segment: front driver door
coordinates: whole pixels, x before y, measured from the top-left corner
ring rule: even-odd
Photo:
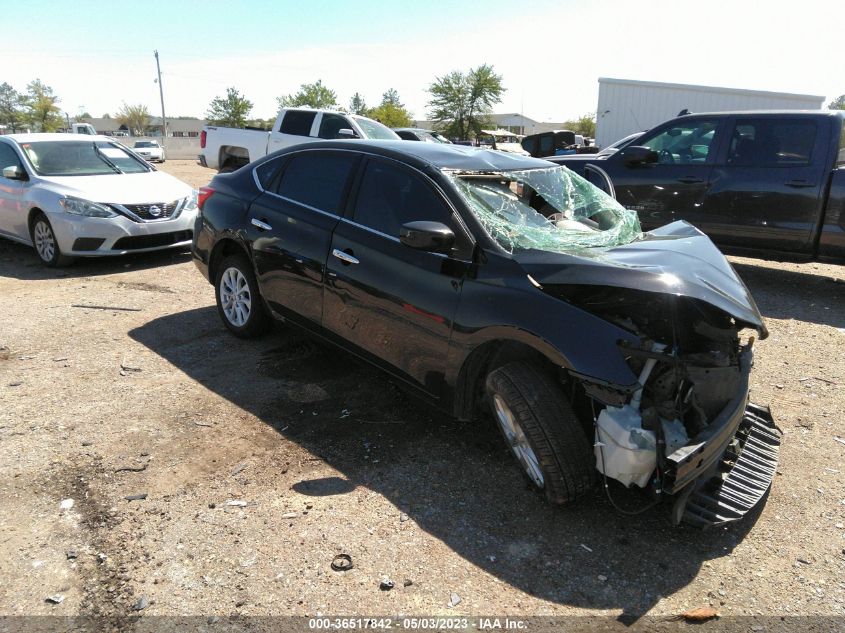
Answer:
[[[453,318],[458,304],[463,279],[472,250],[472,243],[460,220],[431,179],[394,161],[370,157],[363,174],[351,218],[341,218],[334,233],[327,265],[328,277],[325,296],[324,327],[335,336],[351,345],[355,351],[415,386],[436,397],[441,392]],[[401,243],[399,237],[401,224],[418,220],[443,222],[456,233],[456,247],[446,254],[415,250]]]
[[[636,146],[645,146],[657,153],[658,159],[656,163],[629,165],[625,162],[625,149],[618,152],[606,161],[616,189],[617,200],[627,208],[637,211],[644,230],[649,230],[679,220],[685,220],[695,225],[700,225],[704,219],[703,207],[715,157],[719,123],[718,119],[704,119],[685,118],[658,129],[636,142]]]
[[[8,143],[0,142],[0,234],[23,239],[29,239],[26,214],[22,204],[24,185],[22,181],[5,178],[2,173],[3,168],[16,166],[23,169],[21,162],[16,152]]]

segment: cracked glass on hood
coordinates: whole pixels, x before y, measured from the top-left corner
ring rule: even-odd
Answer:
[[[495,172],[478,172],[456,171],[447,173],[470,209],[490,235],[508,252],[523,249],[536,249],[563,253],[585,248],[617,246],[630,243],[640,238],[642,233],[636,212],[625,209],[617,201],[589,182],[566,168],[557,167]]]

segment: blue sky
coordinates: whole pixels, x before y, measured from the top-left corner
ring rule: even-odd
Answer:
[[[143,103],[156,115],[160,110],[153,49],[158,49],[161,58],[167,115],[203,116],[211,100],[233,85],[255,104],[252,115],[266,118],[275,114],[277,96],[295,92],[300,84],[320,79],[335,91],[344,107],[357,89],[374,106],[387,88],[395,88],[415,117],[424,118],[428,84],[447,72],[489,63],[502,75],[507,92],[496,112],[523,112],[534,119],[559,121],[595,110],[599,76],[720,86],[821,95],[828,101],[845,92],[845,65],[842,61],[842,29],[845,24],[845,2],[817,0],[789,1],[582,0],[386,1],[223,1],[147,0],[139,2],[0,0],[0,10],[26,29],[5,26],[0,48],[5,62],[1,78],[22,91],[28,81],[37,77],[55,89],[61,108],[73,115],[86,110],[95,116],[114,112],[124,103]]]

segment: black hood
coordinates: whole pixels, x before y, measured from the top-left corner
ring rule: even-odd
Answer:
[[[727,260],[705,234],[686,222],[678,221],[644,234],[641,240],[620,247],[587,249],[567,254],[530,250],[514,254],[514,258],[532,278],[541,284],[579,284],[623,287],[651,292],[672,294],[701,300],[725,312],[740,322],[757,330],[762,338],[769,336],[763,319],[749,291]]]

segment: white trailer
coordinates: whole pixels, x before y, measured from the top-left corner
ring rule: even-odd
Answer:
[[[817,110],[822,108],[824,97],[818,96],[692,85],[618,79],[600,77],[596,124],[596,146],[604,147],[630,134],[647,129],[676,116],[684,110],[694,113],[742,110],[771,110],[778,109]]]

